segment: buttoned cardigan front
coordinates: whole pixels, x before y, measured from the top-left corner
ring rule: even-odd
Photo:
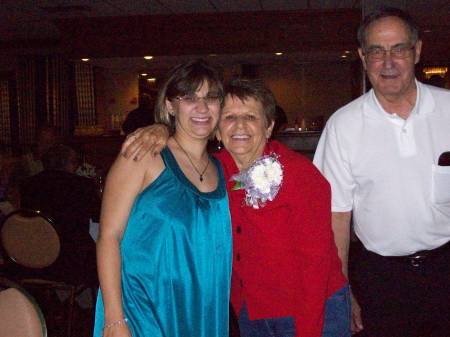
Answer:
[[[331,226],[330,185],[308,159],[290,150],[282,144],[272,140],[266,146],[264,154],[276,153],[283,167],[283,181],[279,192],[275,199],[267,203],[263,208],[255,209],[244,204],[245,190],[231,190],[235,183],[230,181],[230,177],[239,171],[229,152],[224,150],[216,154],[223,164],[229,197],[233,229],[233,269],[231,299],[233,307],[238,315],[244,302],[246,303],[250,319],[272,318],[290,316],[294,317],[297,329],[297,336],[317,337],[321,336],[325,303],[328,297],[345,285],[346,281],[341,271],[341,265],[333,238]]]

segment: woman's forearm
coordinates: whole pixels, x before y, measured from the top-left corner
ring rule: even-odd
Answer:
[[[99,279],[104,305],[105,324],[119,320],[124,318],[124,315],[122,302],[121,279],[121,259],[119,241],[114,237],[104,237],[100,236],[97,245],[97,259]]]

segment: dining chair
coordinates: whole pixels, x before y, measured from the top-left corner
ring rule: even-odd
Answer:
[[[55,229],[52,221],[39,212],[35,211],[21,209],[11,213],[4,219],[0,234],[3,248],[11,260],[24,267],[37,269],[47,267],[54,263],[60,252],[60,243],[59,236]]]
[[[47,329],[45,319],[39,306],[32,296],[21,287],[13,284],[13,282],[4,284],[0,279],[0,286],[2,290],[0,290],[0,337],[47,337]]]
[[[54,222],[39,211],[20,209],[11,213],[4,220],[0,232],[0,240],[5,254],[10,263],[15,264],[22,267],[22,269],[33,271],[42,269],[51,266],[57,259],[60,253],[61,248],[61,244],[59,236],[54,226]],[[20,277],[16,280],[26,289],[32,290],[33,289],[51,291],[57,294],[56,291],[62,291],[68,293],[67,307],[66,332],[66,337],[71,337],[72,329],[73,313],[75,301],[75,294],[80,290],[84,290],[83,286],[71,284],[54,279],[41,273],[36,277]]]

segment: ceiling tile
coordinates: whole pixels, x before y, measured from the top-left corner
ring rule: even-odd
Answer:
[[[158,2],[166,9],[171,13],[177,14],[184,13],[197,13],[216,12],[216,10],[209,0],[198,0],[194,1],[190,0],[159,0]]]
[[[223,12],[228,12],[251,11],[258,11],[262,9],[260,5],[260,1],[256,0],[249,0],[245,1],[239,0],[210,0],[212,4],[216,7],[218,11]]]
[[[265,11],[266,10],[300,10],[307,9],[307,5],[308,1],[306,0],[261,0],[262,5]]]

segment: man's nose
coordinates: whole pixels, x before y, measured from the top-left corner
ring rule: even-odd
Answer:
[[[393,59],[390,51],[386,51],[385,56],[384,54],[383,62],[386,67],[391,67],[393,62],[392,63]]]

